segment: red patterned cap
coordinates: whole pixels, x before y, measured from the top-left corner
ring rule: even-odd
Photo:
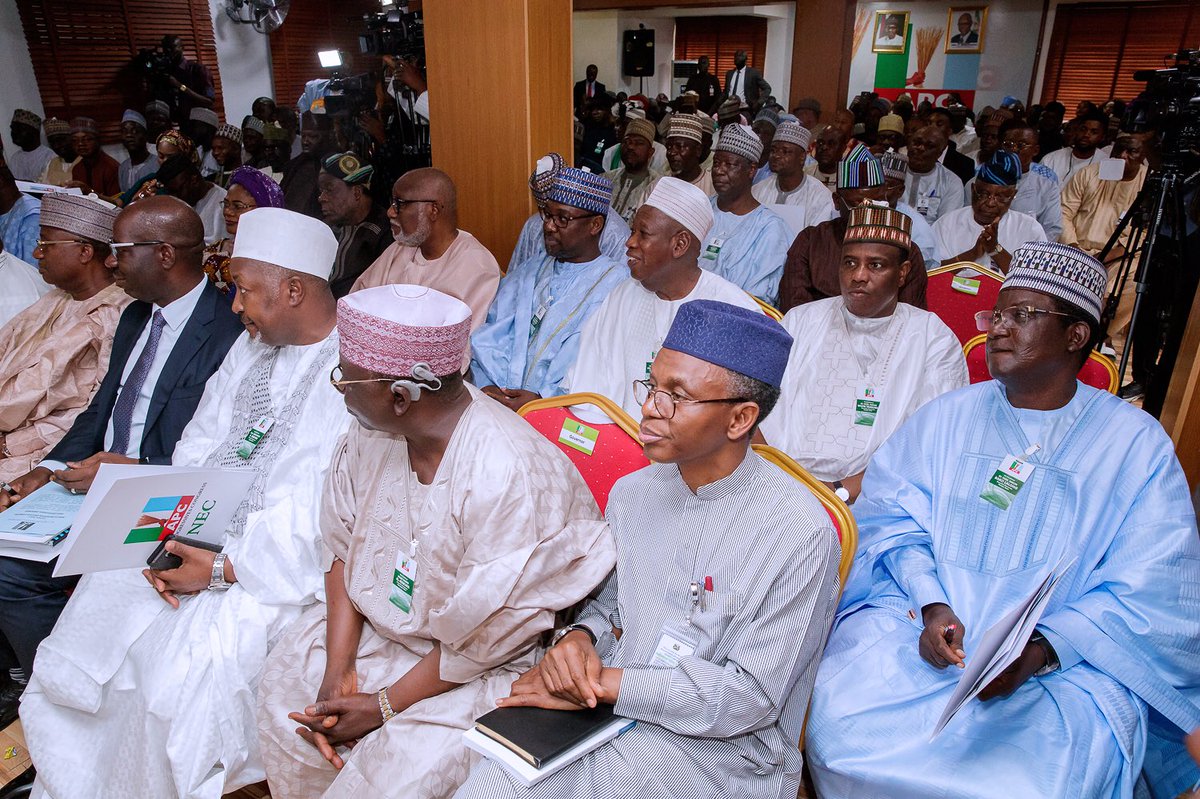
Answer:
[[[469,342],[472,317],[470,308],[460,300],[428,287],[405,284],[392,284],[354,292],[339,300],[337,311],[341,355],[348,361],[362,368],[390,377],[406,378],[414,376],[414,366],[424,364],[438,377],[455,374],[462,369]]]

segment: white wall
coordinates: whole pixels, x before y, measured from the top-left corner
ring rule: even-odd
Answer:
[[[0,0],[0,75],[3,75],[3,89],[0,93],[0,129],[5,150],[11,153],[13,146],[9,134],[9,125],[14,109],[23,108],[44,116],[43,107],[32,66],[26,39],[24,35],[16,4],[13,0]]]
[[[639,92],[639,79],[621,76],[621,59],[624,30],[638,28],[640,23],[655,31],[655,76],[645,79],[645,92],[650,98],[661,92],[673,96],[671,72],[674,55],[675,21],[679,17],[700,16],[747,15],[767,17],[766,65],[755,65],[762,69],[776,97],[786,100],[790,86],[794,16],[794,3],[777,3],[747,7],[665,8],[634,12],[604,11],[586,11],[573,13],[573,69],[572,82],[583,78],[587,64],[595,63],[599,70],[598,78],[613,93],[624,91],[630,94]]]
[[[1005,95],[1013,95],[1024,101],[1031,87],[1031,81],[1038,44],[1037,35],[1041,22],[1042,0],[993,0],[988,6],[983,52],[980,56],[974,103],[975,111],[989,105],[997,106]],[[898,5],[893,2],[864,2],[860,0],[857,9],[870,11],[872,21],[875,11],[906,7],[910,12],[910,23],[914,30],[909,49],[909,66],[906,77],[916,71],[915,28],[935,25],[944,29],[947,23],[947,8],[971,4],[937,0]],[[852,59],[847,103],[858,93],[874,89],[876,54],[871,51],[871,34],[869,30]],[[945,54],[940,46],[929,67],[924,87],[930,89],[943,88],[941,80]]]
[[[273,96],[273,87],[268,36],[255,32],[252,26],[236,24],[225,14],[223,0],[209,0],[213,21],[219,71],[221,76],[225,121],[238,126],[243,117],[251,112],[252,101],[260,96]],[[279,98],[280,104],[294,104],[296,98]]]

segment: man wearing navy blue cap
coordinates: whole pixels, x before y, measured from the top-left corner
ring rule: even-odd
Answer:
[[[617,545],[617,568],[571,626],[560,629],[543,660],[514,684],[512,694],[499,704],[576,710],[602,703],[638,724],[617,738],[531,787],[523,787],[492,761],[482,761],[456,796],[460,799],[507,797],[605,797],[732,796],[764,799],[796,794],[802,760],[798,742],[813,680],[835,603],[838,542],[826,514],[812,493],[750,449],[750,437],[775,404],[793,339],[766,315],[717,301],[697,300],[682,304],[645,380],[636,381],[642,403],[641,437],[652,465],[617,481],[606,514]]]

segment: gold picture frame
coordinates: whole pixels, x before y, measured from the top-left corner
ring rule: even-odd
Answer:
[[[897,10],[881,10],[875,12],[875,18],[871,33],[872,37],[872,52],[881,53],[902,54],[906,52],[910,12]],[[898,30],[892,30],[893,26],[898,26]],[[894,41],[898,38],[899,42]]]
[[[949,7],[948,12],[944,52],[948,54],[977,54],[983,52],[986,32],[988,6],[968,6],[966,7]],[[970,27],[963,31],[963,25],[969,22]]]

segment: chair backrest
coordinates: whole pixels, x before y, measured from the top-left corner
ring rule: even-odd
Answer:
[[[1110,359],[1092,351],[1078,374],[1078,379],[1086,385],[1115,394],[1119,387],[1117,370]],[[981,333],[968,341],[964,346],[964,353],[967,365],[970,383],[974,384],[992,379],[987,366],[985,349],[986,335]]]
[[[927,308],[945,323],[964,345],[979,333],[974,316],[979,310],[993,310],[1004,278],[1000,274],[984,266],[969,261],[940,266],[928,272],[926,292]]]
[[[819,500],[829,516],[839,537],[841,545],[841,555],[838,570],[841,590],[845,586],[857,548],[857,526],[849,507],[826,485],[814,477],[788,455],[782,451],[765,444],[754,444],[753,448],[760,456],[779,467],[805,485]]]
[[[783,313],[773,306],[754,296],[755,295],[750,295],[755,301],[764,313],[776,321],[782,321],[783,317]]]
[[[578,470],[594,496],[601,513],[605,511],[610,491],[618,479],[649,464],[638,438],[638,426],[626,412],[610,400],[597,394],[579,393],[535,400],[524,405],[518,412],[526,421],[567,455]],[[585,420],[572,411],[572,406],[590,405],[600,410],[612,421],[601,423]]]

